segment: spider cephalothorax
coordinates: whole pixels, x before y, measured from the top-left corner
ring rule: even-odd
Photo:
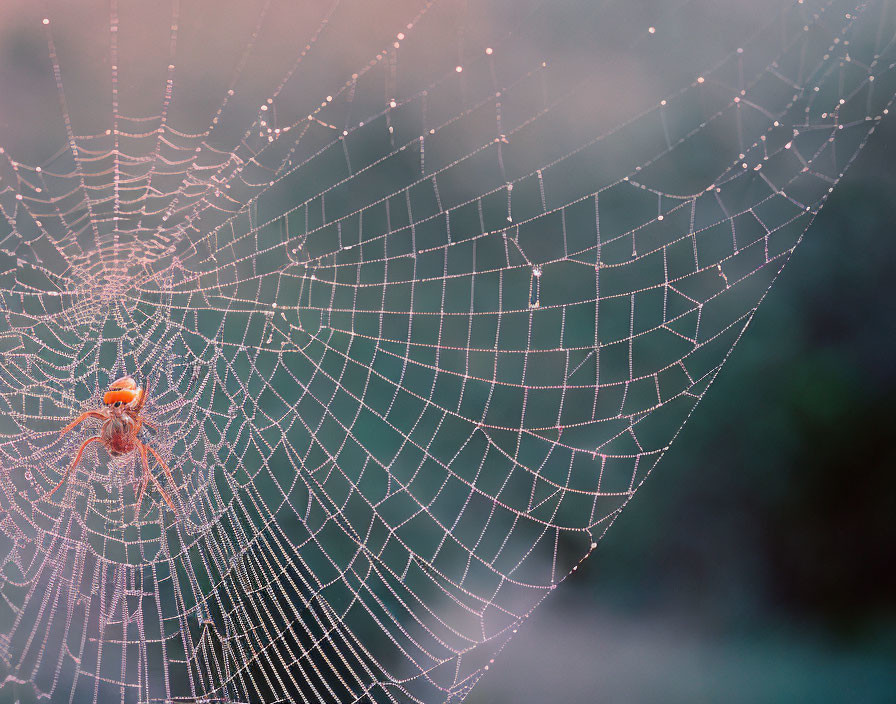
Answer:
[[[85,411],[61,430],[61,437],[89,418],[102,421],[99,435],[87,439],[80,446],[73,461],[65,471],[60,481],[44,498],[49,498],[64,484],[70,472],[78,466],[84,451],[90,443],[101,442],[110,454],[117,457],[138,450],[143,471],[137,498],[135,517],[139,515],[145,491],[150,481],[155,484],[163,498],[172,511],[177,512],[171,498],[149,470],[148,453],[152,455],[162,468],[169,482],[174,485],[170,470],[156,450],[139,439],[138,434],[143,425],[153,428],[156,427],[141,414],[147,395],[147,387],[139,388],[132,377],[126,376],[113,382],[103,397],[104,406],[100,409]]]

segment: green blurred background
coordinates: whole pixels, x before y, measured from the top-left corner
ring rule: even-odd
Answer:
[[[665,458],[583,567],[539,607],[467,701],[473,703],[540,702],[896,702],[896,452],[894,446],[896,308],[893,267],[896,257],[896,119],[884,121],[812,226],[715,383]]]

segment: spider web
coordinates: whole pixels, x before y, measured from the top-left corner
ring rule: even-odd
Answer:
[[[658,461],[707,389],[813,218],[894,99],[894,22],[889,2],[815,2],[717,3],[381,1],[111,3],[5,3],[0,221],[0,656],[2,701],[460,702],[533,609],[586,557]],[[101,406],[101,392],[124,373],[150,385],[146,414],[158,427],[141,435],[172,466],[175,487],[153,470],[179,510],[173,514],[152,486],[135,516],[138,469],[134,454],[113,458],[97,443],[49,500],[80,442],[98,432],[93,420],[61,439],[59,430],[79,412]]]

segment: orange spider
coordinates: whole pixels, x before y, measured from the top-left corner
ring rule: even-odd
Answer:
[[[140,415],[147,396],[147,387],[139,388],[132,377],[126,376],[113,382],[103,397],[104,408],[84,412],[61,430],[60,438],[87,419],[92,418],[103,421],[99,435],[87,439],[81,444],[73,461],[63,475],[61,481],[43,499],[48,499],[64,484],[70,472],[77,467],[87,446],[101,441],[111,455],[116,456],[138,450],[143,470],[137,502],[135,518],[139,515],[145,491],[150,481],[154,483],[165,501],[176,515],[177,511],[169,495],[150,472],[147,453],[151,453],[164,471],[169,483],[175,485],[170,470],[156,450],[138,439],[138,433],[144,424],[155,430],[155,425]]]

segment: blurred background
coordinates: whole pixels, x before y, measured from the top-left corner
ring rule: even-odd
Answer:
[[[894,444],[896,309],[892,269],[896,258],[896,174],[896,119],[883,122],[811,227],[715,383],[671,449],[593,554],[559,591],[546,599],[467,700],[475,704],[514,702],[892,702],[896,700],[896,455]]]

